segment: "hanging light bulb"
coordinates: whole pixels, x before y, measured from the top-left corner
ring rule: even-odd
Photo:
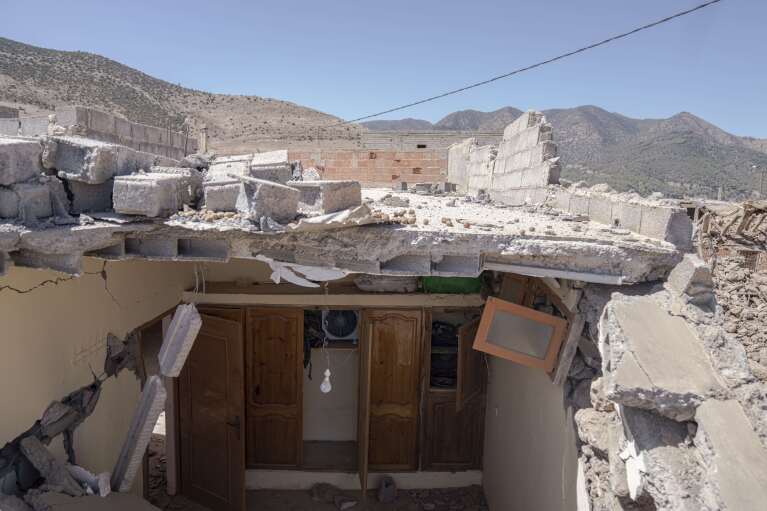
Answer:
[[[324,379],[320,386],[321,393],[322,392],[326,394],[329,393],[332,389],[332,385],[330,381],[331,372],[330,369],[326,369],[324,373]]]

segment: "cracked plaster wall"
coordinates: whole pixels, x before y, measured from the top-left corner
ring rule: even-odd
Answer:
[[[34,424],[51,402],[92,381],[91,366],[97,374],[102,374],[106,350],[106,340],[108,332],[121,337],[177,304],[182,290],[194,283],[192,264],[137,261],[108,263],[105,268],[107,285],[114,301],[107,292],[101,273],[103,261],[86,258],[83,277],[74,278],[55,272],[12,267],[5,277],[0,277],[0,347],[0,446],[11,440]],[[110,378],[105,381],[100,400],[93,414],[76,430],[74,444],[79,463],[94,472],[111,471],[126,434],[140,394],[140,383],[131,371],[123,371],[117,379]],[[59,460],[66,460],[60,436],[49,446]],[[141,484],[135,484],[134,491],[141,492]],[[20,294],[12,289],[32,291]]]

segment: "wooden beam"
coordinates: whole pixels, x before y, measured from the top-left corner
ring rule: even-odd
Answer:
[[[244,293],[196,293],[192,291],[182,293],[182,301],[188,303],[226,305],[254,305],[347,307],[351,308],[368,307],[477,307],[484,305],[485,301],[480,294],[427,294],[423,293],[401,294],[373,293],[335,294],[266,294]]]
[[[623,284],[624,277],[621,275],[610,275],[587,272],[563,270],[559,269],[544,268],[522,265],[492,262],[486,262],[483,265],[482,269],[487,270],[491,270],[508,273],[514,273],[527,276],[560,278],[570,280],[577,280],[592,283],[614,285],[619,285]]]
[[[559,358],[553,378],[554,385],[561,385],[565,382],[572,364],[585,323],[585,317],[581,314],[576,314],[572,320],[567,337],[561,348]]]

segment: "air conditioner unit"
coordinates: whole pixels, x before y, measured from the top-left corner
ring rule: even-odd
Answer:
[[[322,310],[322,328],[328,340],[354,340],[358,339],[359,312],[351,310]]]

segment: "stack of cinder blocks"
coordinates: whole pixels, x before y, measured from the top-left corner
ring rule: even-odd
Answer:
[[[147,170],[155,165],[162,164],[171,165],[177,162],[167,158],[148,153],[144,153],[127,147],[78,137],[49,137],[44,144],[43,163],[45,167],[56,172],[58,177],[66,181],[72,197],[72,213],[105,211],[112,208],[112,196],[115,177],[124,176]]]
[[[202,174],[194,169],[154,166],[149,173],[143,173],[116,177],[114,181],[114,210],[119,213],[155,217],[168,216],[180,210],[185,205],[192,205],[197,201],[202,181]]]
[[[52,192],[57,193],[63,191],[55,184],[50,184],[48,179],[43,178],[43,169],[41,159],[42,148],[38,140],[12,137],[0,137],[0,218],[7,219],[15,219],[19,218],[30,221],[53,216],[53,207],[51,197]]]
[[[541,112],[528,111],[505,128],[503,138],[497,147],[492,145],[477,146],[475,139],[468,139],[449,148],[448,155],[448,181],[456,184],[458,191],[472,195],[486,193],[493,199],[506,202],[515,201],[511,196],[519,196],[519,191],[513,194],[509,192],[514,191],[539,188],[558,183],[560,171],[557,155],[557,148],[553,140],[552,129]]]
[[[540,187],[558,183],[560,171],[557,155],[557,147],[553,140],[552,128],[541,113],[529,111],[523,114],[516,120],[505,128],[503,138],[499,144],[489,192],[492,197],[500,195],[507,189]]]
[[[203,185],[205,206],[207,210],[239,212],[254,222],[266,217],[279,222],[288,222],[294,219],[299,212],[310,214],[326,214],[361,205],[361,191],[359,183],[354,181],[291,181],[292,169],[286,149],[272,152],[218,158],[213,162]]]

